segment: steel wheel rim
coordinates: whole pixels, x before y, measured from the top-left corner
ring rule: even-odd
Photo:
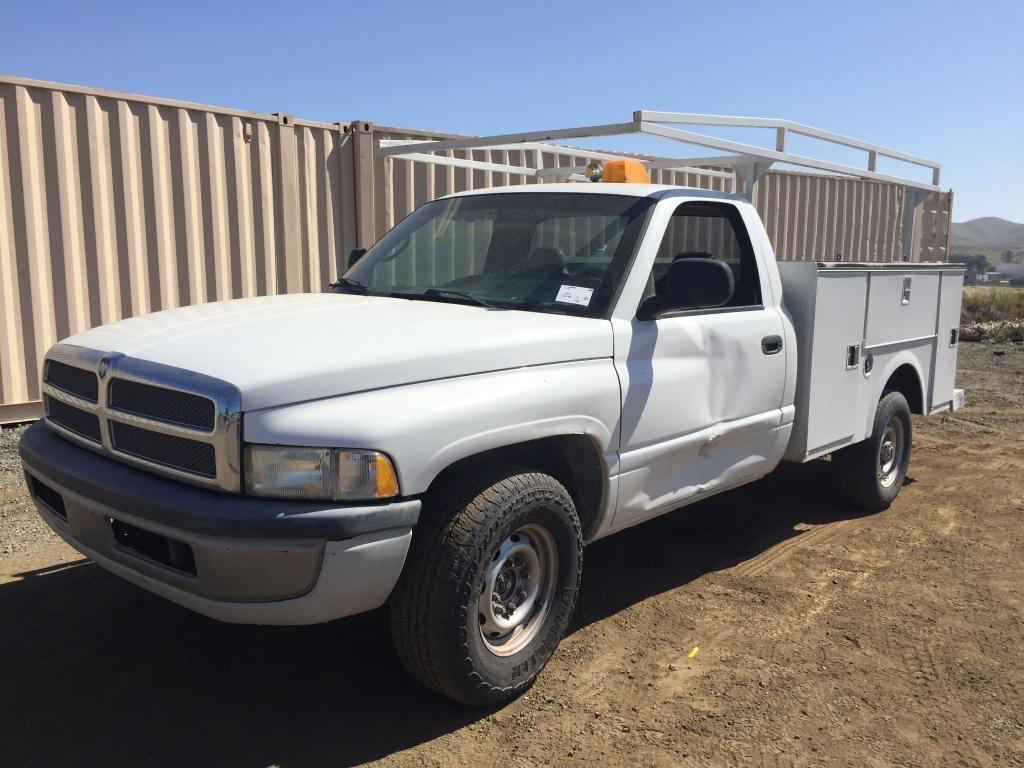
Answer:
[[[905,448],[905,428],[902,420],[895,416],[887,423],[879,445],[877,466],[879,483],[886,488],[893,486],[900,474],[902,467]]]
[[[526,647],[538,634],[550,610],[557,580],[558,566],[558,553],[554,539],[547,529],[537,524],[526,524],[510,534],[492,554],[484,573],[478,605],[478,618],[481,636],[488,650],[498,656],[511,656]]]

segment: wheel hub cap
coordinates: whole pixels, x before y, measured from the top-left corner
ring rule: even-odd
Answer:
[[[551,534],[541,525],[531,524],[518,529],[505,539],[493,554],[484,571],[478,607],[478,615],[481,635],[489,650],[499,656],[512,655],[524,647],[536,636],[548,612],[557,577],[557,550]]]
[[[903,423],[899,418],[894,416],[885,427],[879,448],[878,457],[878,476],[880,484],[884,487],[891,487],[897,480],[902,469],[904,451],[905,431]]]

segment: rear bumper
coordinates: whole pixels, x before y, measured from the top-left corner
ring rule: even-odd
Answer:
[[[965,391],[962,389],[954,389],[952,400],[933,406],[928,415],[934,415],[945,412],[954,412],[960,410],[965,407],[966,403]]]
[[[103,567],[133,583],[191,609],[222,621],[265,624],[310,624],[374,609],[385,602],[401,572],[421,502],[414,500],[364,507],[337,507],[330,504],[278,502],[210,492],[170,481],[117,463],[75,446],[38,423],[25,432],[20,449],[32,496],[40,515],[64,540]],[[125,538],[122,531],[129,530],[135,538]]]
[[[951,411],[956,411],[965,407],[965,393],[963,389],[954,389],[953,394],[953,398],[951,406]]]

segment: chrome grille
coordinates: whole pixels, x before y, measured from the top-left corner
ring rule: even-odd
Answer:
[[[240,396],[238,390],[226,382],[199,374],[118,354],[105,355],[96,351],[58,343],[47,355],[43,388],[48,423],[67,438],[126,463],[142,466],[155,473],[170,476],[190,483],[232,492],[240,490]],[[89,400],[88,377],[96,383],[95,399]]]
[[[112,448],[116,451],[125,453],[166,466],[181,469],[212,478],[216,476],[215,448],[210,444],[172,435],[152,432],[145,429],[118,422],[110,423]]]
[[[109,385],[108,406],[111,409],[212,432],[215,424],[215,405],[211,399],[185,392],[165,388],[130,380],[114,378]]]
[[[64,391],[82,398],[94,403],[98,402],[98,379],[95,371],[73,366],[56,360],[48,360],[45,367],[44,381]]]
[[[97,444],[102,442],[99,416],[95,414],[45,395],[45,407],[47,418],[74,433]]]

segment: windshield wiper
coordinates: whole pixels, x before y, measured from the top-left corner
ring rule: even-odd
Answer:
[[[424,295],[433,298],[440,298],[446,295],[464,299],[476,305],[492,309],[499,309],[495,305],[485,300],[467,293],[456,290],[452,290],[441,288],[432,288],[425,291]]]
[[[338,281],[330,284],[329,286],[332,290],[364,295],[369,292],[369,287],[357,280],[345,277],[341,277]]]
[[[392,292],[390,296],[399,298],[437,300],[442,300],[446,296],[451,296],[457,298],[474,305],[494,309],[500,309],[500,308],[482,299],[467,293],[455,290],[440,288],[429,288],[422,293],[402,292]]]

